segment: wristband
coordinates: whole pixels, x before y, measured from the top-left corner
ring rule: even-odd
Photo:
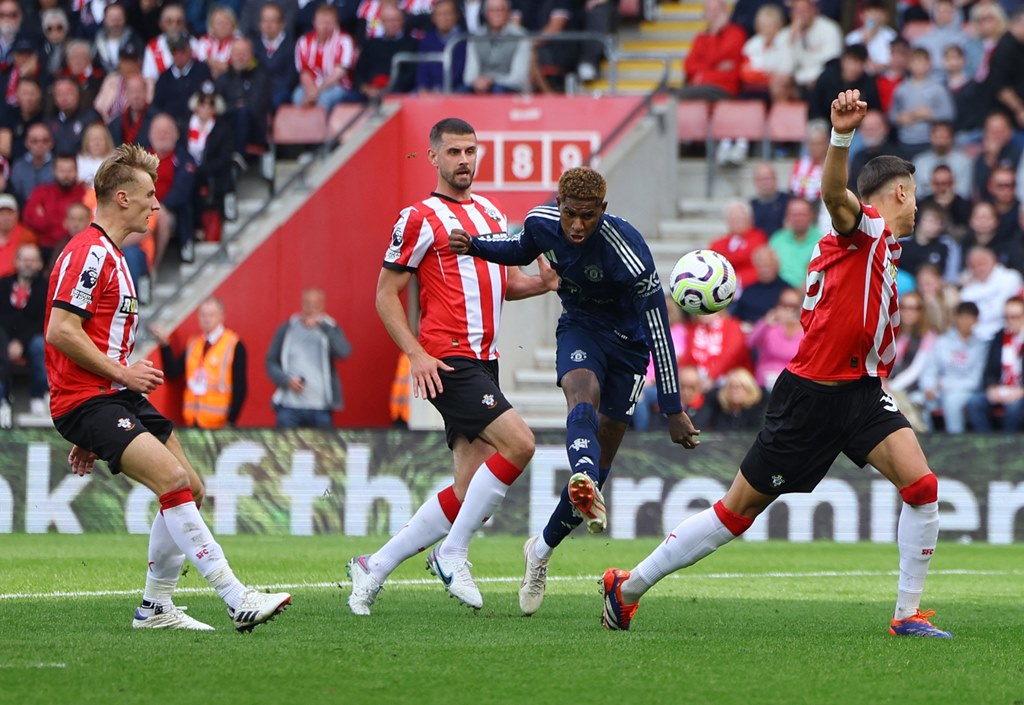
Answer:
[[[853,130],[848,133],[839,133],[833,128],[831,132],[830,145],[842,148],[849,148],[856,130]]]

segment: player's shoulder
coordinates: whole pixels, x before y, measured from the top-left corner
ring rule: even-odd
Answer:
[[[599,227],[598,233],[609,247],[616,252],[631,271],[635,269],[639,260],[647,260],[651,258],[649,247],[640,232],[624,218],[610,214],[605,214]]]
[[[547,203],[532,208],[527,214],[524,222],[533,222],[539,225],[555,223],[560,223],[560,212],[556,203]]]

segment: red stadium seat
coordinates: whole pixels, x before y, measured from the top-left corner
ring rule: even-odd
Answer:
[[[327,117],[326,110],[320,106],[304,107],[289,105],[284,105],[276,112],[273,128],[273,141],[275,145],[314,144],[320,144],[325,140],[327,133]]]
[[[805,137],[807,118],[807,106],[805,102],[799,101],[792,102],[778,102],[774,103],[768,113],[767,120],[767,129],[765,137],[769,142],[789,142],[802,143]]]
[[[368,113],[364,104],[337,104],[332,110],[329,116],[327,124],[327,138],[333,140],[355,117],[361,113]],[[361,124],[362,120],[358,120],[349,127],[349,131]]]
[[[715,157],[715,141],[727,139],[746,139],[753,143],[762,143],[766,133],[766,106],[761,100],[723,100],[715,103],[712,107],[706,142],[707,166],[707,196],[711,196],[713,184],[717,170],[717,163]]]
[[[677,107],[677,134],[679,142],[700,142],[706,140],[708,132],[709,103],[704,100],[687,100],[678,102]]]

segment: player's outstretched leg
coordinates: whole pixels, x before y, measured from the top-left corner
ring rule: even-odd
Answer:
[[[732,512],[720,500],[712,507],[688,518],[678,525],[660,545],[630,572],[608,568],[603,577],[604,607],[602,613],[602,623],[606,629],[627,631],[641,596],[665,576],[700,560],[741,534],[751,525],[753,520]]]
[[[427,499],[403,528],[374,554],[353,557],[347,565],[348,574],[352,581],[352,591],[348,599],[349,609],[356,615],[368,615],[385,581],[397,566],[410,557],[425,550],[448,534],[461,507],[461,502],[456,495],[452,485]]]
[[[899,520],[897,535],[900,558],[897,606],[889,629],[891,635],[939,638],[953,638],[952,634],[933,626],[929,620],[936,613],[931,610],[920,612],[920,603],[926,576],[937,544],[938,528],[937,478],[932,472],[899,491],[904,501]]]
[[[519,593],[519,602],[522,612],[526,615],[532,615],[538,611],[544,598],[548,562],[555,549],[577,527],[583,522],[583,518],[575,509],[569,498],[569,490],[567,485],[562,491],[560,499],[541,535],[529,539],[524,547],[525,570]],[[610,471],[610,468],[600,468],[598,486],[602,489]]]
[[[600,455],[600,446],[597,438],[598,422],[597,412],[592,404],[584,402],[575,405],[570,411],[567,417],[566,448],[570,466],[574,473],[568,482],[568,496],[570,501],[583,518],[590,533],[602,533],[608,524],[604,499],[599,486],[598,460]]]
[[[163,514],[158,512],[152,525],[149,544],[147,577],[141,605],[135,610],[132,626],[138,629],[175,629],[211,632],[214,628],[185,614],[186,608],[173,604],[173,593],[178,581],[185,557],[167,530]]]

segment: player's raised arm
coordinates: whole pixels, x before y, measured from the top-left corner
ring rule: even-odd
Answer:
[[[849,148],[855,129],[859,126],[867,112],[867,103],[860,100],[860,92],[856,90],[847,90],[840,93],[831,105],[831,120],[833,126],[830,145],[825,160],[822,176],[822,197],[831,217],[834,230],[838,234],[848,234],[856,227],[861,209],[859,199],[848,187],[848,164]]]

